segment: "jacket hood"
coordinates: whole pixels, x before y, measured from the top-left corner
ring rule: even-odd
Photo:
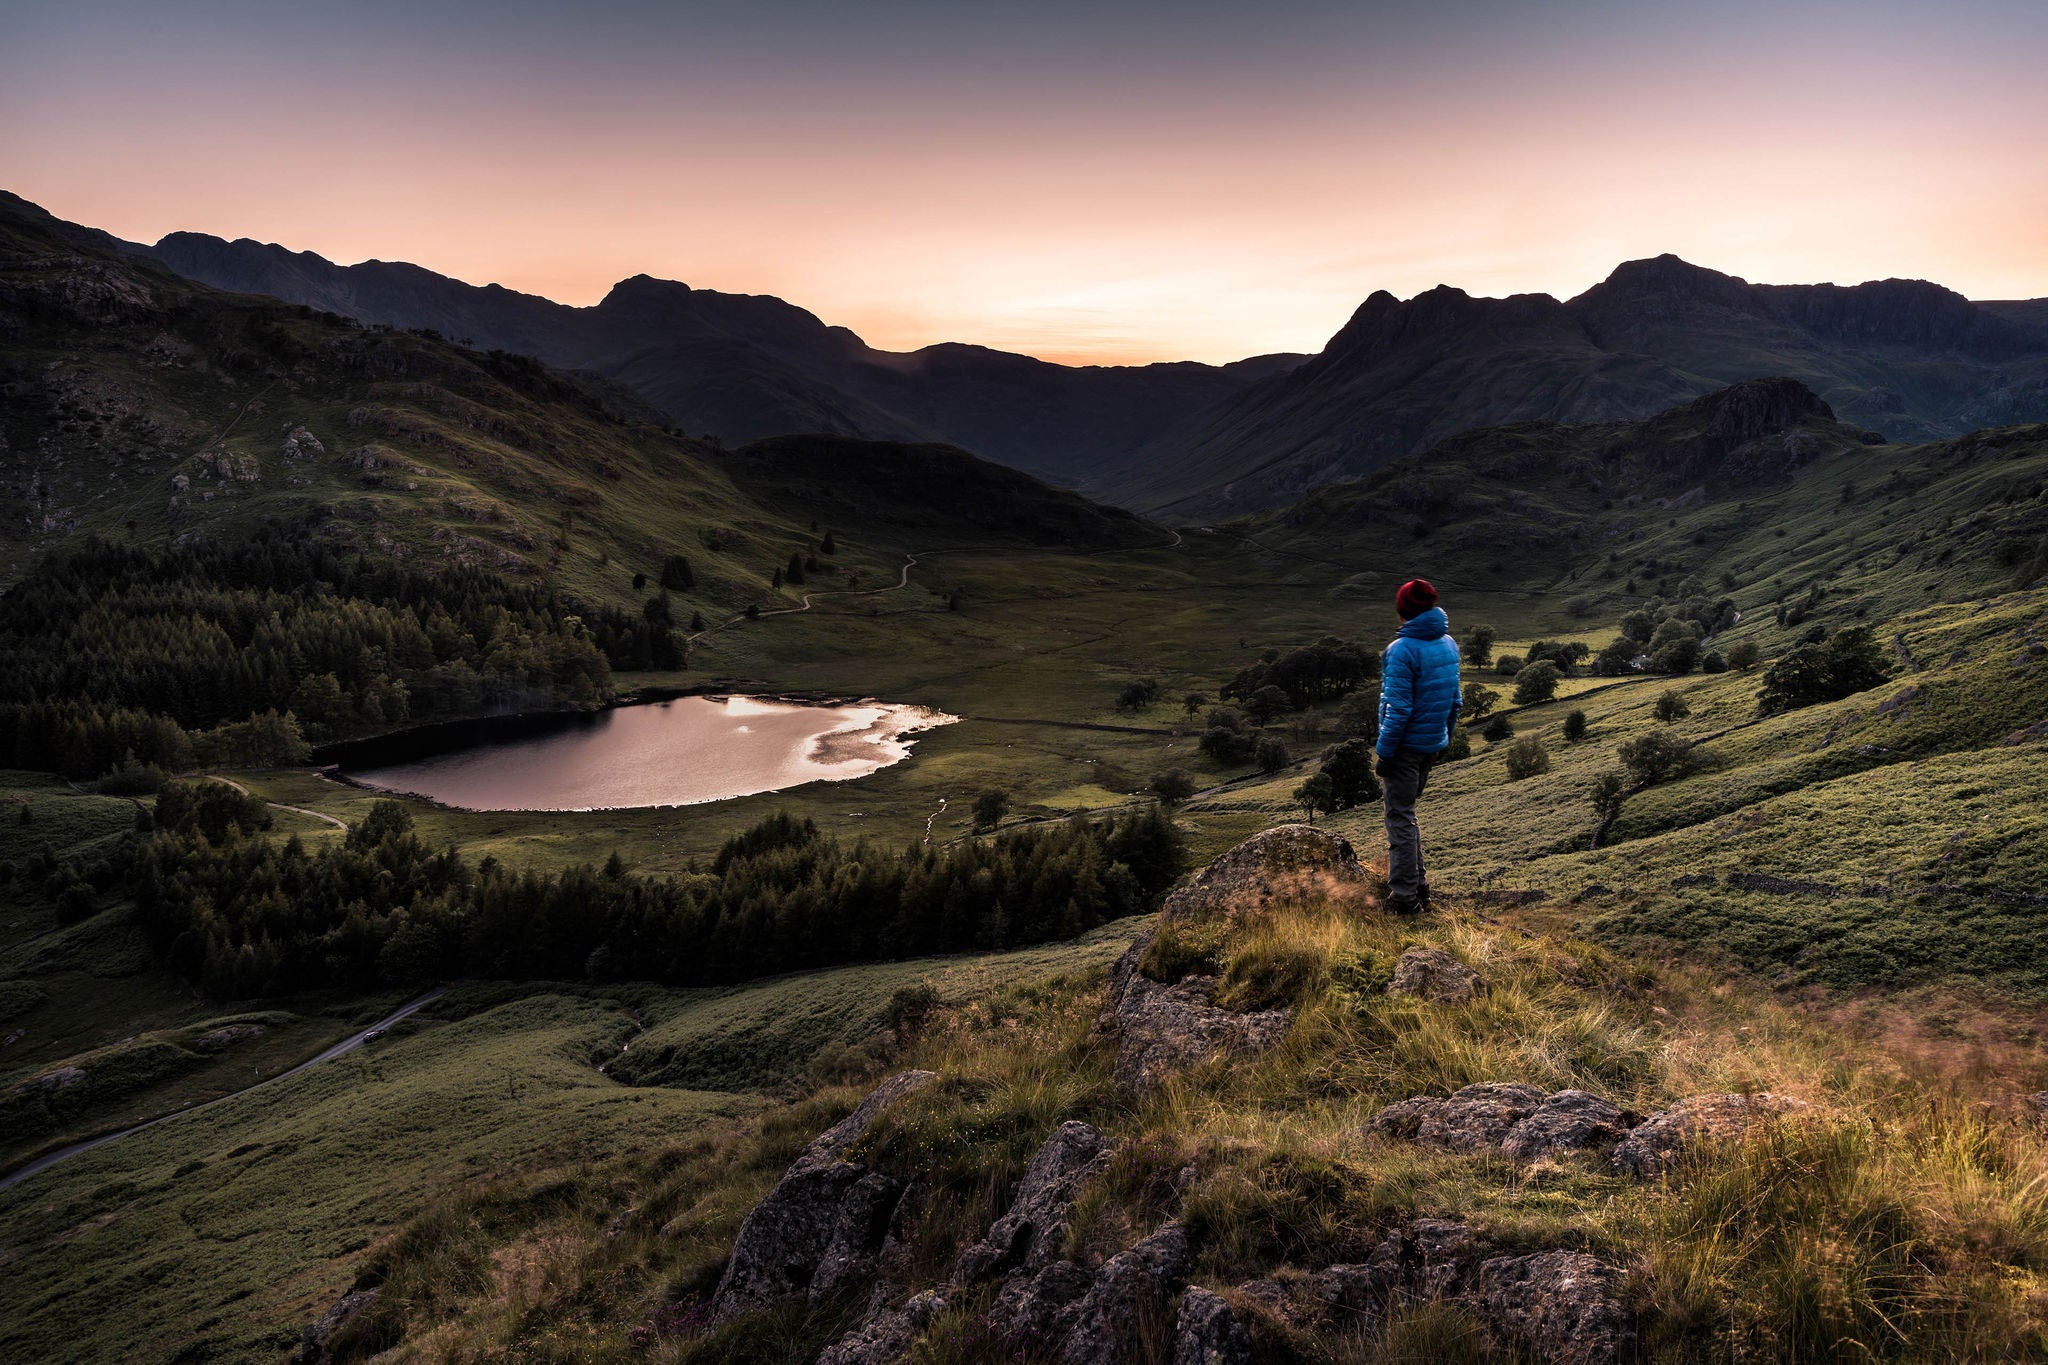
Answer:
[[[1432,607],[1402,624],[1398,633],[1399,637],[1423,640],[1436,640],[1447,634],[1449,629],[1447,614],[1439,607]]]

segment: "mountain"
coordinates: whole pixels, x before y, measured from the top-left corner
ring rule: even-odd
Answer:
[[[1067,366],[982,347],[945,343],[902,354],[869,347],[858,335],[773,296],[729,294],[639,275],[620,282],[595,306],[580,309],[494,285],[473,286],[405,262],[369,261],[350,267],[275,245],[178,231],[149,246],[59,221],[25,200],[6,194],[0,202],[86,245],[151,257],[185,277],[229,291],[262,294],[389,328],[430,330],[477,348],[507,350],[615,380],[642,396],[680,429],[732,445],[797,431],[955,445],[1034,474],[1079,487],[1109,465],[1254,382],[1299,362],[1299,355],[1262,356],[1228,365]]]
[[[1373,294],[1316,358],[1267,379],[1138,453],[1097,490],[1108,499],[1178,520],[1205,519],[1283,503],[1322,482],[1357,476],[1388,460],[1423,451],[1459,430],[1522,421],[1601,422],[1649,416],[1687,398],[1750,379],[1787,375],[1814,389],[1844,420],[1908,442],[1940,439],[1980,427],[2040,420],[2048,415],[2048,309],[2035,303],[1980,305],[1926,281],[1888,280],[1852,286],[1760,286],[1667,256],[1622,264],[1600,285],[1565,303],[1542,294],[1483,300],[1444,285],[1404,302],[1384,292]]]

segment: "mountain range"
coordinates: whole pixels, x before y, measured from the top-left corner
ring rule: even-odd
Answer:
[[[592,372],[631,391],[680,429],[734,444],[792,432],[949,444],[1170,522],[1207,522],[1290,503],[1318,485],[1353,478],[1470,429],[1523,421],[1610,422],[1645,418],[1728,385],[1765,377],[1794,377],[1818,394],[1840,420],[1898,441],[1931,441],[1987,426],[2048,419],[2048,300],[1977,303],[1928,281],[1893,279],[1854,285],[1758,285],[1668,256],[1622,263],[1605,281],[1567,302],[1539,293],[1491,300],[1443,285],[1405,301],[1376,291],[1316,356],[1266,355],[1226,365],[1066,366],[978,346],[944,343],[906,353],[886,352],[778,297],[715,292],[641,275],[620,282],[598,305],[580,309],[493,285],[477,287],[403,262],[340,266],[312,253],[182,231],[145,246],[49,219],[76,239],[153,258],[185,277],[394,327],[429,329],[470,345],[531,355],[562,368]],[[8,195],[18,213],[49,215]]]

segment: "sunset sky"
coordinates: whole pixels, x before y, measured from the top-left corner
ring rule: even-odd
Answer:
[[[1273,350],[1315,350],[1371,290],[1579,293],[1621,260],[1664,252],[1769,283],[1926,276],[1981,299],[2048,296],[2048,5],[2022,0],[1908,4],[1427,0],[1392,4],[753,0],[728,4],[426,0],[269,4],[206,0],[0,0],[0,185],[67,217],[145,241],[180,228],[278,242],[345,262],[394,258],[583,305],[641,271],[721,290],[778,294],[892,349],[959,339],[1071,361],[1226,360]]]

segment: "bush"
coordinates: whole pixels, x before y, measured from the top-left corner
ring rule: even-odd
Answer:
[[[1491,742],[1497,742],[1511,738],[1515,732],[1505,716],[1495,715],[1482,730],[1482,737]]]
[[[1539,738],[1531,735],[1516,740],[1506,751],[1506,767],[1510,780],[1518,781],[1548,772],[1551,766],[1547,750]]]
[[[1338,713],[1338,725],[1343,732],[1363,738],[1370,742],[1376,740],[1379,728],[1378,719],[1381,694],[1378,685],[1367,685],[1347,696]]]
[[[1469,733],[1461,727],[1454,730],[1448,745],[1441,755],[1441,761],[1457,761],[1471,757],[1471,746]]]
[[[1499,692],[1479,684],[1464,689],[1463,718],[1468,721],[1482,721],[1493,709],[1499,699]]]
[[[1554,698],[1562,675],[1556,665],[1546,660],[1527,665],[1515,675],[1514,701],[1520,706],[1548,702]]]
[[[1374,770],[1375,758],[1373,749],[1362,740],[1351,739],[1325,749],[1316,776],[1328,783],[1329,810],[1340,811],[1380,798],[1381,789]]]
[[[1702,672],[1710,674],[1726,673],[1729,667],[1726,657],[1717,652],[1708,652],[1699,663]]]
[[[1654,707],[1654,715],[1659,721],[1669,724],[1690,716],[1691,708],[1682,695],[1675,690],[1668,690],[1660,695]]]
[[[1115,704],[1119,711],[1139,711],[1149,708],[1157,698],[1160,688],[1157,682],[1149,680],[1135,680],[1123,685]]]
[[[1567,742],[1576,743],[1583,739],[1587,732],[1587,718],[1584,710],[1576,709],[1567,714],[1563,727],[1563,736]]]
[[[1622,772],[1610,770],[1601,774],[1596,780],[1590,796],[1598,814],[1603,821],[1611,820],[1618,812],[1626,794],[1626,782]]]
[[[1195,781],[1184,771],[1177,768],[1156,774],[1151,780],[1150,787],[1156,798],[1161,804],[1170,807],[1179,805],[1191,797],[1197,789]]]
[[[1241,765],[1252,760],[1256,751],[1256,740],[1240,730],[1213,725],[1204,734],[1198,744],[1199,751],[1219,766],[1232,767]]]
[[[973,826],[977,830],[987,830],[997,827],[1010,810],[1010,798],[1008,793],[998,790],[983,791],[975,800],[972,809]]]
[[[1733,645],[1728,651],[1727,662],[1734,669],[1746,673],[1754,669],[1761,661],[1762,653],[1759,645],[1755,641],[1745,640]]]
[[[1268,773],[1276,772],[1288,765],[1290,758],[1286,745],[1277,737],[1267,736],[1258,740],[1254,754],[1254,760],[1260,771]]]
[[[1524,666],[1526,661],[1522,655],[1501,655],[1495,663],[1496,672],[1505,677],[1514,677]]]

